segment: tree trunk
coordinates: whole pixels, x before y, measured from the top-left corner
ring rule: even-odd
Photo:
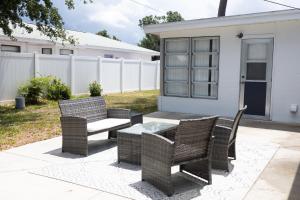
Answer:
[[[220,0],[218,13],[218,17],[220,17],[225,16],[227,3],[227,0]]]

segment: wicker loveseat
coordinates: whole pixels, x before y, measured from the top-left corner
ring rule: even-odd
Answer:
[[[89,98],[80,99],[72,100],[63,100],[59,101],[59,106],[61,113],[61,117],[62,139],[62,151],[77,154],[88,156],[88,136],[102,132],[109,131],[109,138],[114,131],[131,126],[130,115],[130,110],[126,109],[106,109],[105,100],[101,97],[93,97]]]
[[[212,165],[213,169],[217,169],[222,170],[229,172],[229,165],[230,159],[236,159],[236,137],[239,124],[241,118],[243,114],[247,108],[247,106],[245,106],[245,107],[239,110],[236,115],[234,120],[222,118],[219,118],[219,119],[215,128],[214,137],[215,135],[214,143],[212,159]]]
[[[164,192],[170,197],[174,192],[171,175],[171,167],[179,164],[181,172],[187,172],[203,179],[206,179],[208,184],[211,184],[211,156],[213,145],[213,131],[218,117],[210,117],[208,118],[185,120],[181,120],[179,125],[175,131],[174,129],[174,140],[169,139],[173,137],[164,137],[160,135],[147,133],[142,134],[142,158],[141,162],[142,170],[142,180],[152,184]],[[173,135],[170,132],[169,135]]]

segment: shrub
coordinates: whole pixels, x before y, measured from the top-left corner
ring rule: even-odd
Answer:
[[[42,98],[45,98],[47,89],[48,88],[51,77],[47,76],[49,77],[44,77],[32,78],[31,80],[24,84],[19,87],[18,92],[19,95],[24,97],[27,104],[35,104],[39,103]]]
[[[100,84],[96,81],[93,82],[89,84],[90,96],[94,97],[95,96],[101,96],[102,88],[101,89],[101,84]]]
[[[18,91],[18,95],[22,96],[24,97],[27,104],[38,104],[41,100],[42,99],[57,100],[62,99],[70,99],[71,95],[71,92],[69,87],[64,84],[61,80],[51,76],[46,76],[48,77],[43,77],[33,78],[24,84],[19,87]]]
[[[63,83],[60,79],[56,78],[53,78],[50,82],[47,91],[47,99],[51,100],[70,99],[71,97],[71,91],[69,87]]]

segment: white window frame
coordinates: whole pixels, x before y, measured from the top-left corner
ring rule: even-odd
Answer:
[[[53,49],[51,48],[42,48],[42,54],[51,55],[53,54]],[[50,53],[44,53],[44,50],[50,50]]]
[[[60,55],[70,55],[74,54],[74,50],[70,49],[60,49]],[[62,51],[69,51],[69,53],[62,53]]]
[[[112,54],[104,54],[104,58],[114,58],[114,55]]]
[[[21,46],[15,45],[8,45],[2,44],[1,47],[1,52],[9,52],[20,53],[21,51]],[[3,50],[3,47],[13,47],[17,48],[17,51],[5,50]]]

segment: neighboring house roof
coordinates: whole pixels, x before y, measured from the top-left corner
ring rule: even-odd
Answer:
[[[121,51],[137,53],[142,53],[152,55],[159,55],[159,52],[151,50],[134,45],[127,43],[100,36],[93,33],[86,32],[82,32],[67,30],[67,34],[74,36],[78,43],[76,46],[79,47],[98,49],[110,50],[117,51]],[[36,29],[36,26],[31,24],[27,24],[33,28],[33,32],[27,33],[24,29],[18,28],[14,29],[13,37],[17,37],[18,41],[23,41],[28,42],[28,38],[33,43],[54,43],[49,38]],[[9,39],[8,37],[4,35],[2,31],[0,31],[0,38],[4,38]],[[61,39],[55,43],[61,44]]]
[[[281,21],[296,20],[300,20],[300,9],[291,9],[289,10],[275,11],[249,14],[229,16],[209,18],[181,21],[180,22],[166,23],[151,25],[144,26],[145,33],[150,33],[159,35],[160,32],[174,31],[186,29],[213,28],[216,27],[221,27],[239,25],[244,25],[264,23],[277,22]]]

